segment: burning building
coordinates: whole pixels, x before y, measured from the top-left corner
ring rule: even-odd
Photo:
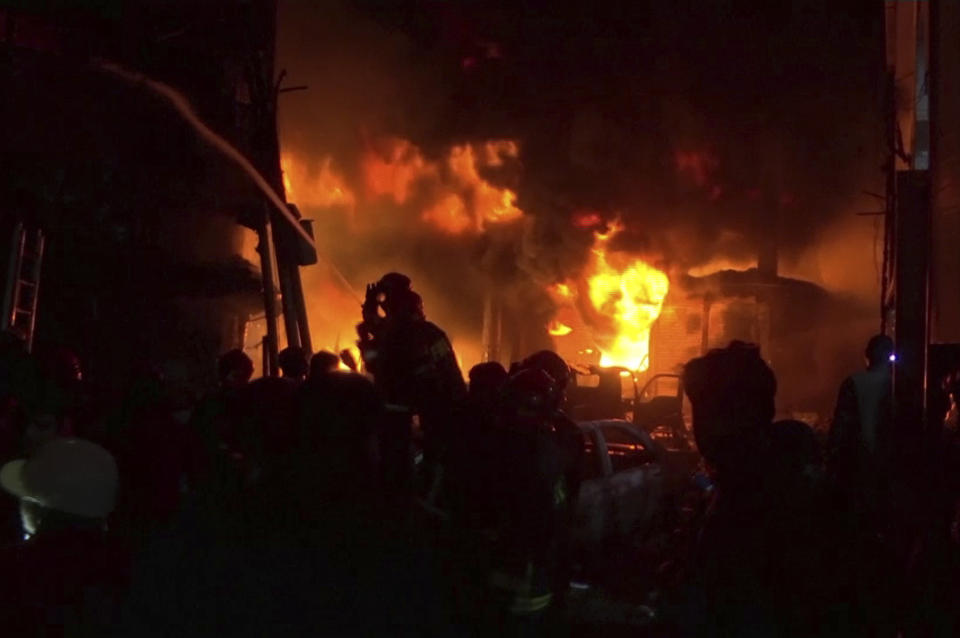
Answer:
[[[841,216],[859,206],[857,193],[883,177],[862,158],[871,155],[872,60],[858,43],[880,35],[879,25],[851,6],[841,15],[816,9],[787,15],[774,7],[745,19],[743,30],[776,23],[782,32],[769,46],[817,25],[829,46],[778,52],[801,70],[787,92],[743,81],[737,69],[764,64],[756,50],[735,51],[724,66],[705,64],[700,46],[723,44],[699,25],[709,24],[709,6],[683,15],[650,5],[629,19],[601,10],[586,23],[572,18],[544,23],[536,11],[422,6],[413,22],[357,2],[279,3],[276,63],[303,91],[287,94],[274,85],[273,56],[273,3],[213,3],[201,12],[182,3],[146,3],[122,14],[90,14],[82,25],[51,23],[52,17],[5,10],[9,111],[5,149],[11,176],[6,199],[41,215],[53,230],[49,247],[50,299],[66,299],[70,312],[39,306],[41,331],[67,342],[100,343],[121,339],[160,351],[195,343],[205,358],[237,343],[309,343],[308,321],[316,348],[342,349],[352,344],[363,286],[391,269],[408,272],[423,295],[429,317],[447,329],[465,367],[484,359],[509,361],[554,345],[575,359],[656,373],[734,335],[762,343],[783,378],[812,376],[807,365],[779,355],[781,336],[798,330],[787,309],[800,307],[815,326],[832,317],[801,277],[831,288],[826,270],[810,273],[804,257]],[[182,89],[204,121],[239,148],[315,225],[320,263],[303,271],[306,313],[295,307],[297,267],[286,256],[278,262],[285,336],[273,328],[273,272],[261,277],[253,262],[274,266],[275,256],[254,253],[254,228],[263,234],[264,198],[241,172],[202,142],[175,112],[135,82],[104,71],[105,58]],[[765,235],[778,237],[772,260],[802,265],[792,280],[719,273],[698,280],[689,274],[719,260],[770,268]],[[816,357],[837,361],[827,377],[858,365],[856,352],[867,331],[860,325],[841,332],[855,347],[820,344]],[[270,143],[273,99],[278,99],[281,149]],[[132,264],[104,291],[102,274],[117,263]],[[854,268],[869,271],[870,239],[857,244],[862,256]],[[164,293],[162,308],[137,293],[148,288]],[[65,114],[50,95],[62,95],[72,108]],[[873,290],[831,290],[868,299]],[[820,152],[829,138],[832,157],[825,163]],[[856,27],[857,37],[847,42],[845,26]],[[841,117],[856,103],[858,119]],[[811,85],[824,97],[805,99]],[[541,54],[553,42],[555,56]]]
[[[753,45],[733,52],[701,25],[712,24],[710,6],[683,13],[641,3],[627,16],[606,10],[549,20],[521,8],[438,6],[369,10],[364,3],[336,2],[319,7],[280,2],[278,58],[293,78],[311,89],[284,98],[280,110],[280,131],[290,196],[316,224],[318,249],[329,261],[304,273],[311,325],[319,348],[351,344],[362,286],[390,270],[406,271],[423,294],[428,316],[448,330],[465,368],[486,358],[510,362],[541,348],[556,348],[574,362],[618,364],[650,374],[671,370],[706,349],[733,338],[757,341],[778,370],[786,410],[825,412],[845,371],[859,367],[862,344],[876,327],[873,220],[852,215],[872,206],[860,191],[880,189],[881,125],[875,49],[882,42],[880,16],[867,2],[851,4],[840,13],[812,6],[797,13],[770,7],[742,19],[743,33],[776,32],[768,44],[797,71],[786,88]],[[794,45],[813,28],[823,35],[816,47]],[[725,47],[730,59],[710,58],[703,47]]]

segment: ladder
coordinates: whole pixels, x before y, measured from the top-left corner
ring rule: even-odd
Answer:
[[[45,243],[44,234],[39,228],[28,226],[19,221],[14,226],[11,238],[6,290],[4,298],[3,313],[0,319],[0,329],[11,331],[23,339],[28,351],[32,349],[39,296],[40,277]]]

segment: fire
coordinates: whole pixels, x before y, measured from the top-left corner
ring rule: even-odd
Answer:
[[[721,257],[687,269],[687,274],[694,277],[700,277],[707,276],[722,271],[727,270],[744,271],[751,268],[756,267],[756,258],[736,259]]]
[[[369,150],[363,158],[362,165],[366,192],[373,197],[388,196],[397,204],[403,204],[407,202],[416,181],[434,176],[437,168],[429,164],[416,146],[407,140],[389,138],[378,144],[377,150]]]
[[[571,286],[566,283],[559,283],[551,285],[548,289],[551,293],[562,300],[571,300],[574,296]]]
[[[573,329],[569,326],[555,319],[548,324],[548,333],[552,336],[565,336],[573,332]]]
[[[412,141],[392,136],[379,137],[363,136],[364,147],[355,153],[313,155],[307,150],[284,148],[281,157],[282,176],[288,200],[298,204],[303,214],[318,222],[318,247],[335,262],[359,273],[350,281],[361,290],[365,281],[390,270],[403,270],[408,266],[390,256],[366,251],[368,237],[373,244],[398,233],[455,235],[472,238],[501,227],[513,230],[519,227],[512,222],[523,217],[516,192],[499,181],[517,176],[520,148],[514,140],[469,141],[427,152]],[[322,264],[304,271],[304,285],[314,343],[342,349],[351,340],[359,310],[355,295],[329,267]],[[472,364],[482,359],[482,347],[460,336],[458,352],[465,349],[464,364]]]
[[[310,170],[304,162],[290,153],[284,153],[281,157],[281,165],[284,185],[288,200],[309,207],[340,207],[351,209],[355,206],[356,198],[343,177],[333,167],[331,157],[327,156],[320,161],[316,170]]]
[[[623,228],[614,222],[606,233],[596,232],[589,262],[581,276],[576,295],[568,283],[554,284],[548,290],[562,302],[568,303],[576,296],[583,319],[590,327],[601,355],[600,365],[605,366],[619,366],[635,371],[643,371],[649,368],[649,344],[651,327],[660,314],[669,288],[669,280],[666,274],[637,257],[607,250],[609,242]],[[547,329],[554,335],[555,321]]]
[[[493,185],[480,174],[483,169],[504,166],[505,160],[518,158],[519,148],[513,140],[501,140],[455,145],[443,156],[437,159],[428,158],[414,143],[398,138],[386,138],[376,142],[365,154],[361,163],[364,191],[367,199],[387,198],[401,206],[412,202],[421,205],[420,219],[444,233],[456,235],[470,231],[483,232],[486,225],[512,221],[522,216],[522,212],[516,205],[517,195],[513,190]],[[433,195],[426,201],[421,201],[424,194]]]
[[[469,229],[474,224],[462,199],[454,194],[449,194],[433,205],[422,212],[421,219],[450,234],[459,234]]]
[[[459,184],[463,199],[473,205],[475,216],[475,223],[478,231],[482,231],[486,223],[497,223],[515,220],[522,216],[522,212],[516,205],[516,193],[509,189],[494,186],[480,175],[480,168],[502,166],[505,158],[517,158],[518,148],[515,142],[508,140],[497,140],[478,145],[467,144],[452,147],[447,159],[447,168]]]

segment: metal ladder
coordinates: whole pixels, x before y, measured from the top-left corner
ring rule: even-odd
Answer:
[[[11,245],[2,319],[0,317],[0,329],[11,331],[24,340],[28,351],[32,349],[36,320],[36,314],[39,297],[40,277],[45,244],[45,236],[39,228],[31,227],[21,222],[15,224],[11,238]]]

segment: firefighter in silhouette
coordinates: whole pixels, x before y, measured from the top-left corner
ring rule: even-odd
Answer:
[[[548,350],[542,350],[524,359],[517,367],[521,370],[533,369],[542,371],[550,376],[554,383],[547,407],[550,427],[557,436],[563,458],[564,471],[570,503],[575,504],[581,480],[581,470],[584,452],[582,433],[575,423],[563,412],[566,401],[566,391],[570,377],[570,369],[566,362],[555,352]]]
[[[565,532],[559,538],[560,553],[556,571],[555,591],[558,595],[563,596],[574,573],[574,554],[568,532],[575,519],[585,455],[584,438],[580,428],[565,414],[566,391],[570,378],[570,367],[555,351],[543,350],[532,354],[517,365],[518,370],[540,370],[551,377],[553,384],[543,407],[546,425],[555,437],[558,446],[566,496],[564,528]]]
[[[545,372],[534,367],[514,373],[505,385],[502,398],[502,413],[490,434],[500,443],[491,447],[496,450],[485,476],[487,484],[487,501],[492,511],[487,536],[492,539],[491,566],[487,578],[488,619],[507,629],[531,630],[542,624],[552,603],[565,528],[568,497],[563,465],[563,455],[552,422],[558,384]]]
[[[888,488],[889,471],[893,454],[892,435],[892,380],[894,347],[891,338],[881,334],[870,339],[865,350],[867,368],[848,377],[841,386],[829,436],[828,469],[839,491],[848,502],[848,508],[859,520],[854,524],[864,528],[878,525]]]
[[[394,304],[397,296],[411,291],[411,281],[409,277],[400,273],[393,272],[385,274],[379,281],[367,285],[365,300],[361,307],[362,321],[357,325],[358,345],[365,365],[376,365],[377,351],[382,342],[387,323],[388,315]]]
[[[399,476],[385,477],[391,483],[405,480],[409,441],[408,436],[416,416],[423,439],[425,485],[433,486],[437,479],[435,471],[456,406],[466,396],[466,387],[452,346],[444,331],[425,319],[421,296],[409,289],[409,278],[392,272],[377,283],[372,291],[380,300],[383,315],[368,324],[366,307],[364,321],[358,330],[361,334],[360,346],[366,369],[373,374],[375,382],[386,402],[387,430],[384,434],[384,464],[387,471],[399,472]],[[371,328],[370,339],[364,341],[364,330]],[[388,459],[388,449],[393,449],[393,462]],[[385,442],[395,440],[396,446]],[[400,467],[390,467],[399,462]]]

